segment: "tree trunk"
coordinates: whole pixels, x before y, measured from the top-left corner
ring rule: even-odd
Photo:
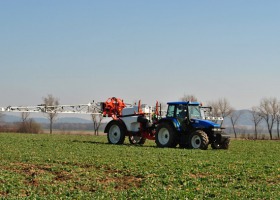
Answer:
[[[272,141],[272,128],[269,128],[270,141],[271,139]]]
[[[235,135],[235,138],[237,138],[237,135],[234,124],[233,126],[233,130]]]
[[[96,131],[96,134],[98,137],[99,133],[99,126]]]
[[[277,134],[279,140],[280,138],[279,129],[280,121],[277,121]]]
[[[272,139],[272,132],[273,122],[270,126],[268,119],[266,119],[267,126],[269,133],[271,141]]]
[[[257,131],[257,127],[255,123],[255,139],[257,140],[258,135]]]
[[[50,122],[50,134],[52,134],[53,121],[51,119]]]

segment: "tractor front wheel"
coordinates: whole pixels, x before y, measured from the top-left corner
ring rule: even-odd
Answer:
[[[207,134],[203,131],[199,130],[192,132],[189,138],[189,147],[193,149],[199,149],[206,150],[208,148],[209,140]]]
[[[166,123],[161,123],[163,124],[159,124],[156,130],[156,143],[158,147],[176,147],[177,143],[176,136],[176,132],[172,126]]]
[[[217,143],[215,142],[211,144],[212,149],[228,149],[229,148],[230,138],[226,138],[222,143]]]
[[[107,138],[109,143],[112,144],[123,144],[125,139],[125,129],[123,125],[118,121],[112,121],[109,125],[108,130],[109,128],[109,130],[107,134]]]

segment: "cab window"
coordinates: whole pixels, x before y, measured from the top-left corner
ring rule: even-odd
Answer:
[[[165,116],[170,117],[174,117],[175,107],[175,105],[170,105],[168,106],[167,115]]]
[[[187,117],[187,106],[183,105],[178,105],[177,108],[176,113],[176,117],[179,118],[183,118],[183,119]]]
[[[198,106],[189,106],[189,114],[190,118],[199,119],[203,118],[201,116],[200,107]]]

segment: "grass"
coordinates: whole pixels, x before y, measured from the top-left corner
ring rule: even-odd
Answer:
[[[214,150],[210,148],[206,151],[198,150],[156,148],[153,141],[148,141],[144,146],[120,145],[108,145],[106,136],[73,135],[21,134],[1,133],[0,138],[0,198],[5,199],[141,199],[268,199],[277,199],[280,195],[280,143],[276,141],[256,141],[234,140],[230,143],[230,150]]]

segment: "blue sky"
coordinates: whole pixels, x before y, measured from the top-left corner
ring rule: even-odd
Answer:
[[[154,104],[156,100],[163,102],[179,100],[184,94],[192,94],[198,97],[204,104],[222,98],[228,99],[231,105],[237,109],[249,108],[259,104],[262,97],[276,97],[280,99],[279,87],[280,83],[280,1],[270,1],[236,0],[232,1],[218,0],[199,1],[181,0],[172,1],[162,0],[117,0],[90,1],[52,0],[45,1],[17,0],[9,1],[1,0],[0,5],[0,68],[1,72],[0,85],[1,96],[0,106],[15,105],[36,105],[42,102],[42,97],[51,94],[59,98],[61,104],[86,103],[92,100],[103,101],[112,96],[123,98],[127,102],[132,102],[141,98],[143,103]]]

